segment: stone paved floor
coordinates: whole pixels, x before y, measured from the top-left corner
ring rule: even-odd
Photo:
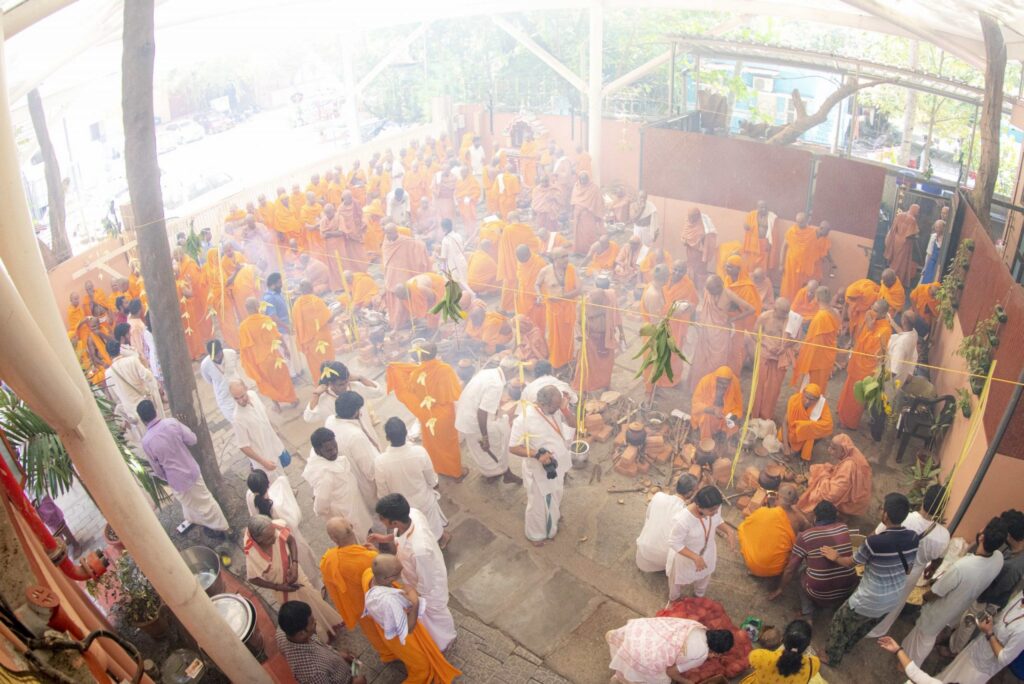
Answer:
[[[450,653],[451,661],[464,671],[463,681],[523,683],[573,682],[588,684],[608,681],[608,653],[603,634],[635,617],[651,615],[666,603],[665,575],[640,573],[634,565],[634,540],[642,524],[646,503],[642,494],[608,494],[609,486],[630,486],[632,482],[611,472],[608,445],[594,446],[591,467],[602,466],[603,479],[590,484],[590,470],[571,471],[563,504],[564,520],[556,541],[537,549],[522,536],[525,493],[522,487],[485,483],[474,471],[459,485],[442,477],[442,504],[449,517],[453,538],[446,552],[452,608],[460,634]],[[719,541],[719,563],[707,596],[722,602],[737,625],[748,615],[761,616],[767,624],[785,625],[799,607],[794,590],[775,603],[765,600],[773,582],[749,577],[738,551]],[[304,533],[317,553],[327,549],[328,541],[322,523],[312,515],[310,489],[300,476],[309,450],[308,437],[315,425],[303,423],[299,409],[272,418],[295,457],[287,472],[305,514]],[[825,670],[825,677],[833,684],[900,681],[889,657],[866,641],[855,648],[839,670]],[[223,471],[241,497],[247,466],[207,387],[200,382],[200,399],[208,416]],[[875,466],[875,499],[897,488],[898,471],[891,466],[891,437],[876,446],[864,430],[853,436]],[[383,666],[359,636],[344,635],[342,645],[360,654],[374,683],[400,682],[403,677],[400,665]],[[363,393],[380,422],[392,415],[410,416],[393,398],[373,390]],[[177,536],[172,529],[180,520],[180,510],[173,504],[160,513],[164,524],[180,547],[203,542],[196,531]],[[612,386],[638,397],[641,391],[631,367],[617,366]],[[659,393],[659,409],[687,408],[690,400],[675,389]],[[813,644],[821,649],[826,638],[829,613],[819,614]],[[350,369],[382,381],[382,369],[364,367],[351,358]],[[892,630],[898,638],[908,631],[912,623],[904,617]],[[829,395],[833,407],[843,376],[830,382]],[[638,344],[632,334],[633,348],[619,356],[620,364],[628,363]],[[307,384],[298,388],[300,400],[306,401],[312,388]],[[725,518],[738,525],[738,511],[726,508]],[[240,552],[236,551],[236,574],[242,564]],[[864,531],[874,524],[865,519],[860,526]]]

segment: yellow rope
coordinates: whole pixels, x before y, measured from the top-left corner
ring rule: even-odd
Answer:
[[[587,332],[586,327],[586,315],[587,297],[580,297],[581,338],[581,346],[578,363],[578,372],[580,380],[579,387],[579,400],[577,403],[576,415],[577,421],[577,439],[581,439],[584,432],[584,387],[585,377],[589,370],[586,349]]]
[[[755,399],[759,375],[759,370],[761,358],[763,331],[759,328],[757,336],[751,383],[746,411],[739,439],[734,457],[732,461],[728,486],[732,486],[736,469],[743,447],[748,428],[749,419],[752,412],[753,404]]]

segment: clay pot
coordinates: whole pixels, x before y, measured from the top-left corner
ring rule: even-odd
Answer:
[[[724,487],[728,484],[731,470],[731,463],[730,459],[722,457],[715,460],[712,466],[712,476],[717,486]]]
[[[695,463],[702,465],[711,465],[715,459],[715,443],[713,439],[703,439],[698,445],[695,458]]]
[[[644,445],[646,441],[647,435],[642,423],[638,422],[630,422],[627,426],[625,439],[626,443],[635,447],[640,447]]]

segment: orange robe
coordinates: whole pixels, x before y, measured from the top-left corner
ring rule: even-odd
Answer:
[[[497,286],[497,263],[486,251],[476,250],[470,256],[468,264],[467,277],[468,283],[474,291],[483,294],[493,292]]]
[[[84,316],[93,316],[92,312],[93,302],[98,303],[112,313],[115,309],[108,294],[101,287],[95,287],[91,298],[88,293],[82,293],[81,298],[81,308]]]
[[[782,574],[788,562],[792,548],[796,540],[796,535],[785,509],[778,506],[762,506],[741,522],[738,528],[738,536],[741,553],[750,572],[757,577],[774,577]]]
[[[805,408],[803,404],[803,392],[798,391],[789,398],[787,406],[786,418],[789,447],[790,451],[799,451],[803,461],[809,461],[812,456],[812,452],[815,440],[822,439],[831,435],[834,427],[831,411],[827,403],[824,404],[822,412],[818,420],[811,420],[810,416],[816,404],[812,403],[810,409]],[[819,389],[817,385],[807,385],[810,390]]]
[[[504,173],[498,175],[494,182],[494,186],[497,193],[498,210],[500,215],[503,219],[507,219],[510,212],[515,210],[518,196],[522,189],[520,181],[517,175],[510,173]]]
[[[513,338],[514,334],[511,323],[507,317],[496,311],[485,311],[484,319],[480,326],[476,326],[467,318],[466,325],[466,332],[467,336],[484,344],[487,353],[494,354],[498,346],[507,345]],[[486,310],[486,304],[480,300],[475,300],[474,307],[481,307]]]
[[[94,385],[101,385],[105,379],[105,370],[110,366],[111,360],[106,350],[104,338],[91,330],[85,320],[81,320],[75,332],[75,346],[81,366],[89,382]],[[93,357],[89,352],[91,346],[95,348],[99,360],[98,364],[94,362]]]
[[[608,248],[601,252],[594,255],[586,269],[586,274],[591,277],[601,270],[611,271],[614,267],[616,258],[620,248],[618,243],[614,241],[609,241]]]
[[[321,363],[335,360],[335,351],[330,324],[331,312],[323,300],[315,294],[305,294],[296,298],[292,306],[291,323],[295,334],[297,347],[305,357],[312,378],[319,377]]]
[[[570,205],[572,217],[574,252],[579,255],[585,255],[604,230],[605,203],[601,190],[595,183],[591,182],[586,185],[577,182],[573,188],[570,199]]]
[[[210,335],[201,335],[199,328],[199,322],[205,319],[205,309],[203,301],[193,291],[190,297],[184,296],[184,287],[187,281],[182,278],[175,280],[181,320],[185,336],[187,348],[191,359],[196,360],[202,357],[205,353],[205,345]]]
[[[588,152],[584,151],[578,155],[576,162],[576,171],[577,175],[585,172],[592,176],[592,157]]]
[[[542,292],[546,309],[546,328],[549,353],[549,361],[554,369],[558,369],[568,364],[574,357],[574,348],[577,311],[577,303],[576,299],[568,300],[563,298],[549,297],[547,292]],[[577,281],[576,270],[574,264],[567,264],[563,289],[572,290],[577,288]]]
[[[487,212],[491,214],[499,214],[498,191],[495,181],[500,172],[490,166],[486,166],[483,170],[481,180]]]
[[[376,281],[367,273],[359,272],[352,273],[352,284],[343,283],[345,286],[343,294],[339,295],[338,301],[346,308],[356,308],[369,305],[379,293],[379,288]]]
[[[895,218],[885,240],[884,256],[901,281],[909,283],[916,273],[917,265],[914,261],[914,246],[919,230],[916,214],[912,206],[911,211],[898,213]]]
[[[144,296],[144,282],[142,277],[135,273],[131,273],[128,278],[128,292],[132,299],[142,299]],[[216,254],[216,249],[212,251]]]
[[[420,421],[423,446],[427,451],[437,473],[456,478],[460,477],[462,472],[458,432],[455,428],[455,405],[461,393],[461,385],[457,375],[450,365],[436,358],[419,363],[390,363],[386,370],[387,389]]]
[[[521,223],[511,223],[504,226],[498,242],[498,255],[497,260],[498,276],[502,283],[501,309],[511,312],[514,308],[514,292],[517,287],[517,267],[516,248],[521,245],[527,245],[534,254],[540,251],[541,246],[538,239],[529,225]]]
[[[757,268],[768,268],[768,257],[771,247],[767,239],[760,236],[757,210],[753,210],[746,215],[743,226],[745,232],[741,250],[741,256],[747,271],[751,272]],[[768,230],[770,233],[772,226],[768,225]]]
[[[723,366],[715,371],[703,377],[697,384],[692,396],[691,405],[691,426],[699,429],[701,439],[712,439],[715,434],[723,431],[730,436],[738,431],[740,423],[743,419],[742,392],[738,378],[727,366]],[[722,417],[703,412],[714,405],[716,394],[716,386],[718,378],[729,379],[730,383],[724,394],[721,409]],[[733,415],[734,427],[729,428],[725,421],[725,416]]]
[[[638,268],[641,274],[642,281],[646,283],[651,282],[653,271],[656,265],[663,264],[670,267],[671,261],[671,255],[665,250],[651,249],[638,263]]]
[[[262,204],[256,207],[255,216],[257,222],[261,223],[271,230],[276,232],[275,221],[275,204],[273,203],[264,201]]]
[[[662,288],[663,296],[668,308],[675,302],[681,303],[686,301],[691,306],[685,311],[677,307],[669,326],[675,342],[679,348],[683,349],[694,308],[698,301],[697,291],[689,275],[685,275],[676,282],[671,281]],[[676,386],[681,382],[684,371],[684,361],[676,356],[672,357],[673,380],[669,381],[666,375],[659,379],[658,386]]]
[[[332,180],[327,186],[325,194],[325,201],[336,208],[340,205],[345,187],[341,183],[336,180]]]
[[[67,327],[68,332],[74,333],[77,331],[79,324],[84,320],[85,316],[80,306],[72,306],[68,305],[66,313]]]
[[[296,240],[300,246],[304,245],[304,236],[305,230],[299,218],[295,215],[291,206],[286,207],[279,198],[275,205],[274,218],[273,225],[283,245],[287,245],[291,239]]]
[[[365,205],[367,197],[367,182],[365,172],[361,169],[355,169],[348,174],[347,181],[348,188],[352,195],[353,200],[361,206]]]
[[[300,249],[305,249],[313,256],[324,261],[326,257],[326,247],[324,239],[319,229],[320,217],[323,212],[322,205],[318,204],[304,204],[300,211],[300,221],[303,227],[302,238],[299,242]]]
[[[384,301],[392,330],[398,330],[408,319],[407,304],[392,293],[395,287],[406,282],[414,275],[431,270],[431,264],[424,245],[420,240],[408,236],[400,235],[393,241],[385,240],[382,244],[382,265],[384,280]]]
[[[587,297],[584,346],[586,357],[586,371],[581,358],[577,364],[572,384],[580,393],[606,390],[610,387],[614,368],[616,353],[619,347],[617,332],[618,327],[621,323],[616,294],[611,290],[597,290]]]
[[[842,389],[837,408],[841,425],[848,429],[858,429],[864,408],[854,397],[854,384],[876,371],[879,361],[878,355],[886,349],[892,330],[888,320],[877,320],[872,327],[862,329],[856,341],[847,368],[847,377]]]
[[[872,498],[872,468],[861,451],[854,446],[852,440],[848,435],[841,433],[833,437],[833,444],[838,444],[846,453],[837,463],[824,463],[810,465],[807,489],[798,501],[796,507],[805,513],[811,513],[820,501],[827,500],[834,504],[841,514],[853,516],[863,515],[868,511]]]
[[[546,265],[546,261],[534,253],[526,263],[516,261],[516,286],[517,290],[516,299],[516,313],[524,314],[542,331],[547,330],[547,317],[546,308],[543,303],[537,304],[538,293],[536,287],[537,276]]]
[[[761,311],[762,296],[752,280],[742,275],[734,281],[728,277],[724,278],[725,285],[728,289],[753,307],[754,312],[744,317],[734,321],[734,330],[730,343],[729,365],[738,376],[746,359],[747,347],[747,340],[752,338],[740,331],[753,331]]]
[[[208,250],[206,262],[203,266],[208,288],[206,307],[206,313],[207,319],[215,313],[218,319],[218,325],[222,342],[227,348],[238,349],[238,318],[235,312],[234,304],[230,297],[226,283],[227,277],[220,266],[221,262],[218,248],[212,248]]]
[[[283,341],[276,324],[268,315],[258,313],[250,315],[242,321],[239,327],[239,350],[241,363],[246,374],[255,381],[259,392],[273,401],[283,403],[295,403],[297,399],[286,361],[281,352]]]
[[[536,140],[524,141],[520,147],[520,158],[519,162],[524,184],[528,187],[533,187],[536,183],[537,169],[539,156],[538,152],[539,146]]]
[[[405,667],[407,674],[402,684],[449,684],[463,673],[447,661],[430,636],[422,622],[418,621],[413,630],[407,635],[403,644],[397,636],[391,639],[386,638],[382,629],[372,618],[368,618],[377,635],[376,639],[371,639],[371,643],[378,642],[383,643],[393,658],[401,661]],[[362,578],[363,595],[369,590],[373,574],[372,569],[368,568],[364,572]]]
[[[557,185],[538,185],[533,188],[531,195],[531,208],[533,212],[533,221],[536,226],[553,231],[559,229],[560,217],[563,211],[563,192]]]
[[[436,314],[431,314],[430,310],[445,296],[446,279],[438,273],[430,272],[421,274],[410,279],[406,283],[408,297],[406,301],[410,316],[414,321],[424,319],[428,328],[436,329],[440,321],[440,316]],[[434,295],[432,299],[427,299],[430,294]],[[425,279],[429,284],[424,283]]]
[[[363,237],[363,246],[367,253],[374,254],[380,254],[381,247],[384,237],[383,229],[381,224],[384,213],[380,198],[374,198],[372,202],[363,209],[363,214],[365,225],[365,231]],[[365,264],[361,270],[365,270]]]
[[[898,277],[892,287],[887,287],[884,283],[879,285],[879,290],[878,297],[887,301],[890,307],[890,311],[893,316],[897,313],[903,310],[906,303],[906,290]]]
[[[365,229],[363,211],[357,203],[353,201],[349,205],[341,204],[338,209],[339,222],[338,226],[342,236],[340,254],[343,265],[346,270],[359,271],[367,271],[369,265],[365,245]]]
[[[792,301],[797,291],[812,277],[817,259],[817,235],[816,230],[812,225],[801,229],[797,224],[793,224],[787,232],[785,239],[787,251],[782,276],[780,295]]]
[[[795,387],[799,387],[804,375],[809,375],[809,382],[818,386],[824,390],[832,373],[838,351],[836,346],[841,325],[841,320],[834,310],[827,308],[818,310],[812,318],[797,357],[791,383]]]
[[[467,234],[477,228],[477,206],[480,200],[482,192],[481,183],[471,174],[464,179],[459,179],[455,189],[454,198]]]
[[[240,209],[234,211],[227,214],[224,220],[224,224],[227,225],[227,224],[239,222],[245,219],[246,212]]]
[[[817,237],[815,245],[815,255],[814,266],[811,277],[821,283],[824,277],[823,261],[830,252],[832,244],[830,237],[827,235],[822,237]]]
[[[235,306],[239,321],[246,315],[246,301],[250,298],[259,299],[261,295],[259,277],[255,267],[250,264],[242,264],[231,286],[231,296]]]
[[[930,327],[938,314],[939,307],[939,303],[930,290],[936,283],[927,283],[916,286],[912,291],[910,297],[914,310],[922,319],[926,324]]]
[[[320,569],[324,585],[332,602],[342,617],[348,631],[354,631],[358,627],[384,663],[395,659],[372,618],[363,614],[365,593],[362,586],[362,575],[372,567],[372,563],[378,552],[357,544],[342,547],[334,547],[327,550],[320,561]]]
[[[806,320],[814,316],[818,309],[817,301],[814,292],[809,291],[805,285],[797,293],[791,303],[791,310],[797,313]]]
[[[861,279],[852,283],[846,288],[844,296],[849,324],[849,332],[852,338],[856,339],[867,312],[879,298],[880,288],[878,284],[868,279]]]

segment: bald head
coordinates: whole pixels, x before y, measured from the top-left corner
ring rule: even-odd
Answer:
[[[796,223],[801,227],[806,227],[808,222],[808,218],[806,212],[799,212],[795,218]]]
[[[883,299],[879,299],[871,307],[879,319],[885,317],[889,312],[890,307],[887,301]]]
[[[259,310],[259,302],[255,297],[250,297],[246,299],[245,305],[246,309],[249,314],[256,314]]]
[[[342,547],[357,544],[357,542],[351,522],[345,517],[339,516],[330,518],[327,522],[326,527],[328,535],[332,542],[337,546]]]
[[[773,308],[776,317],[782,319],[788,318],[791,306],[790,301],[784,297],[777,297],[774,303]]]
[[[243,382],[239,380],[232,380],[228,385],[231,396],[237,400],[247,395],[247,390]]]
[[[299,286],[299,290],[301,294],[311,294],[314,292],[312,282],[307,279],[301,279]]]
[[[667,266],[664,264],[657,264],[653,270],[652,279],[657,285],[662,286],[668,281],[669,273]]]
[[[372,570],[375,583],[379,585],[384,585],[389,584],[401,574],[402,565],[395,555],[387,554],[380,554],[374,558],[372,565]]]
[[[816,300],[820,303],[829,303],[831,299],[831,292],[827,286],[819,286],[815,291],[815,296]]]
[[[887,287],[892,287],[895,283],[897,279],[897,275],[895,271],[891,268],[887,268],[882,272],[881,277],[881,282]]]
[[[517,245],[515,253],[517,260],[522,263],[525,263],[530,260],[531,256],[531,251],[529,247],[525,244]]]
[[[715,296],[720,295],[724,289],[724,282],[720,276],[716,274],[708,275],[705,285],[705,289],[711,294]]]
[[[763,282],[765,278],[765,273],[763,268],[759,267],[754,269],[751,275],[752,281],[758,284]]]
[[[689,210],[687,218],[690,223],[696,223],[701,221],[701,215],[702,213],[699,207],[691,207],[691,209]]]

